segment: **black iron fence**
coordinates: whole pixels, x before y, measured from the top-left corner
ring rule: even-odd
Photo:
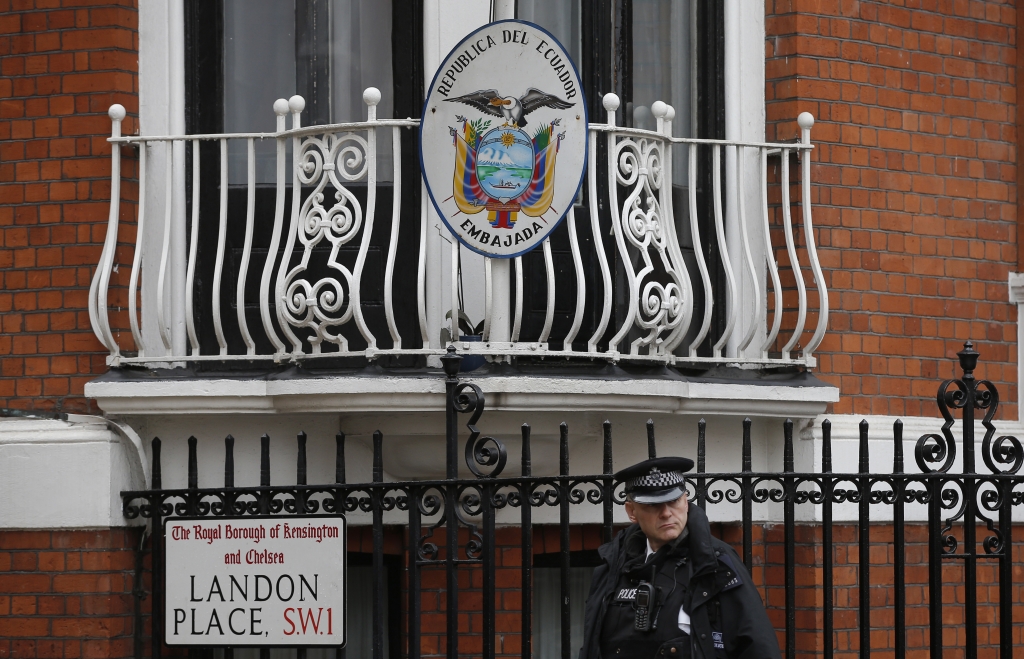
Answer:
[[[944,607],[963,609],[962,639],[951,642],[972,658],[983,645],[1004,659],[1013,655],[1013,510],[1022,504],[1024,450],[1018,438],[997,435],[992,421],[998,409],[998,392],[991,382],[974,379],[978,355],[969,342],[958,355],[963,376],[940,384],[936,400],[944,420],[939,432],[919,437],[912,456],[921,473],[905,473],[901,421],[893,425],[893,473],[869,473],[868,423],[861,422],[858,472],[833,472],[830,422],[824,421],[821,472],[801,473],[794,471],[793,422],[784,423],[784,463],[782,472],[753,472],[750,419],[742,421],[741,471],[732,473],[706,473],[705,422],[699,421],[697,467],[687,487],[698,506],[738,505],[741,554],[748,570],[754,568],[754,504],[778,505],[782,507],[784,595],[780,631],[785,657],[792,659],[798,651],[830,657],[851,646],[862,658],[872,654],[872,631],[890,630],[896,639],[888,646],[901,659],[908,653],[906,536],[908,507],[915,507],[927,530],[927,551],[922,564],[927,566],[927,640],[918,646],[936,659],[944,655]],[[523,603],[518,613],[520,643],[514,655],[533,657],[534,509],[557,509],[559,539],[557,556],[561,659],[570,659],[572,617],[585,603],[571,596],[571,510],[580,506],[599,506],[601,540],[612,539],[614,507],[624,502],[621,486],[612,480],[612,425],[605,421],[602,474],[570,475],[568,427],[561,424],[558,476],[536,477],[532,472],[529,424],[522,425],[521,475],[505,477],[508,455],[501,440],[482,435],[477,425],[484,410],[484,396],[478,385],[458,380],[460,358],[452,351],[443,359],[447,388],[446,479],[384,483],[383,435],[374,433],[371,482],[347,483],[344,434],[337,435],[335,483],[311,485],[306,482],[306,435],[299,432],[295,485],[270,484],[270,437],[262,436],[259,487],[234,487],[233,437],[225,438],[224,486],[199,488],[195,437],[188,440],[188,488],[162,488],[159,438],[152,439],[152,490],[122,492],[124,516],[152,519],[152,656],[163,656],[163,521],[170,517],[249,517],[359,513],[372,516],[371,589],[372,658],[401,657],[416,659],[427,654],[495,656],[512,652],[496,646],[496,518],[499,512],[518,509],[519,583]],[[836,648],[834,507],[857,504],[856,643]],[[873,619],[871,545],[872,518],[884,507],[891,510],[893,559],[885,581],[894,619]],[[424,652],[421,602],[423,575],[430,570],[444,572],[444,645]],[[820,569],[821,615],[811,647],[798,647],[797,608],[797,573],[807,568]],[[467,648],[468,629],[460,621],[460,571],[482,572],[479,643]],[[810,566],[797,564],[797,509],[813,512],[808,523],[820,530],[821,560]],[[406,548],[400,557],[385,555],[385,514],[405,516],[400,533]],[[997,600],[984,595],[982,604],[998,609],[994,620],[979,620],[979,564],[995,562],[995,576],[983,579],[983,592],[998,590]],[[980,411],[985,434],[979,446],[986,473],[976,467],[975,418]],[[403,600],[399,616],[384,607],[388,593]],[[458,415],[468,415],[468,440],[460,444]],[[952,603],[942,588],[961,585],[963,596]],[[962,413],[961,441],[953,435],[955,409]],[[654,425],[648,420],[648,453],[655,455]],[[459,478],[460,453],[473,478]],[[953,471],[957,450],[962,451],[962,470]],[[950,583],[949,564],[961,565]],[[395,568],[405,577],[394,581]],[[294,656],[308,656],[299,647]]]

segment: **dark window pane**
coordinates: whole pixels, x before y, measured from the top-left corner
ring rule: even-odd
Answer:
[[[377,118],[391,118],[394,106],[391,34],[391,0],[298,0],[289,3],[278,0],[224,0],[224,131],[229,132],[269,132],[275,130],[274,100],[298,93],[307,100],[302,122],[318,124],[365,120],[368,112],[362,97],[365,88],[373,86],[381,90],[383,98],[377,108]],[[276,180],[275,147],[271,140],[256,143],[256,183],[271,184]],[[247,163],[244,143],[229,143],[229,176],[232,184],[245,184]],[[391,130],[378,131],[378,180],[392,180]]]

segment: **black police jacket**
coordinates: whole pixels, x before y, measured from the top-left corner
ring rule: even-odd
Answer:
[[[688,528],[689,558],[692,563],[690,616],[691,624],[692,654],[694,659],[711,659],[723,657],[730,659],[780,659],[781,655],[775,631],[769,620],[762,601],[737,553],[727,544],[711,535],[707,517],[703,510],[691,503],[688,509]],[[626,557],[624,549],[628,537],[642,531],[634,523],[598,550],[604,563],[594,570],[584,618],[584,641],[578,659],[601,659],[600,641],[608,604],[612,597]],[[721,632],[724,649],[716,650],[712,632]]]

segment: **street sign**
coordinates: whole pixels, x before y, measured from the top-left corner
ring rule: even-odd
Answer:
[[[513,20],[490,23],[469,35],[445,58],[435,75],[424,106],[420,135],[421,165],[428,192],[440,217],[463,245],[485,256],[504,258],[516,257],[537,247],[563,219],[577,195],[587,160],[588,118],[579,75],[568,53],[550,33],[530,22]]]
[[[346,521],[344,517],[307,515],[282,518],[173,518],[165,521],[165,641],[167,645],[242,646],[301,645],[342,646],[346,639]]]

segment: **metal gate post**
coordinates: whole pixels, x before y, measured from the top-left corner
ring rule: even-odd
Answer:
[[[458,476],[458,414],[455,397],[458,384],[458,373],[462,357],[457,355],[453,346],[449,346],[447,354],[441,358],[446,376],[446,468],[445,507],[447,544],[445,562],[447,582],[447,659],[458,659],[458,580],[456,563],[458,547],[458,518],[456,507],[458,502],[456,480]]]
[[[153,597],[151,630],[152,636],[152,659],[158,659],[162,656],[163,618],[164,595],[162,586],[163,556],[162,496],[158,493],[162,489],[161,452],[161,440],[156,436],[152,442],[152,473],[151,490],[155,492],[155,496],[151,499],[153,527],[152,532],[151,572]]]
[[[960,365],[963,371],[961,380],[966,388],[962,417],[963,449],[963,492],[965,507],[963,522],[964,541],[966,645],[966,655],[970,657],[977,655],[977,546],[976,533],[977,515],[976,482],[973,477],[976,473],[974,438],[974,410],[978,403],[977,384],[973,372],[977,364],[979,355],[969,341],[958,354]]]

